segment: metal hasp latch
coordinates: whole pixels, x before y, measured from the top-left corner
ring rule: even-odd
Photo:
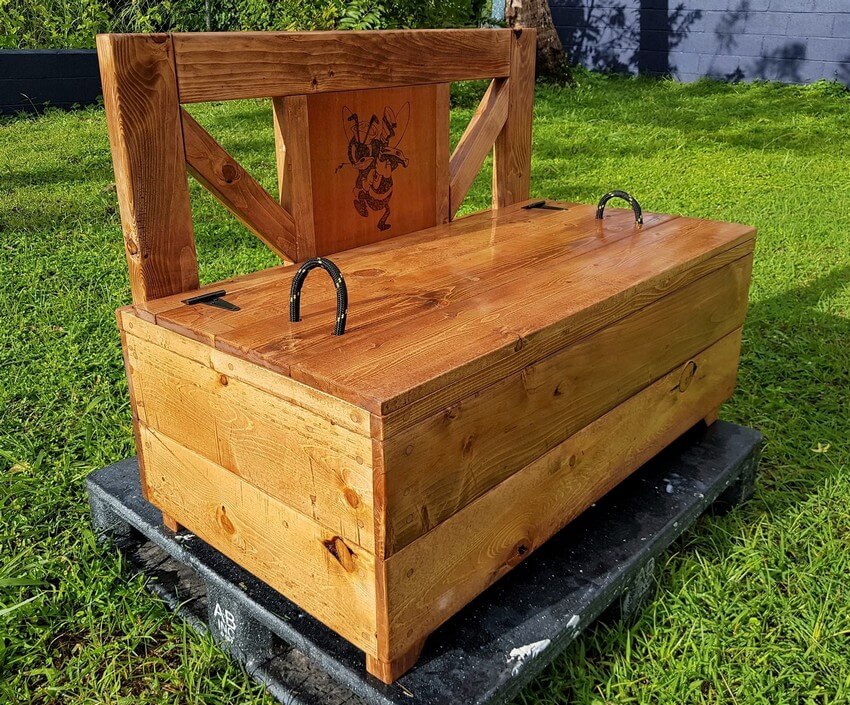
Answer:
[[[338,336],[344,335],[345,330],[348,302],[347,286],[339,269],[331,260],[319,257],[310,259],[304,262],[296,272],[293,278],[290,293],[290,323],[300,322],[300,300],[301,290],[307,275],[312,270],[318,268],[324,269],[330,276],[336,289],[337,299],[337,315],[333,335]]]
[[[568,210],[568,208],[552,204],[548,204],[545,200],[540,200],[528,204],[522,207],[524,210],[535,209],[558,210]]]
[[[226,290],[219,290],[200,295],[181,301],[188,305],[203,304],[229,311],[237,311],[242,310],[238,306],[223,299],[226,294]]]

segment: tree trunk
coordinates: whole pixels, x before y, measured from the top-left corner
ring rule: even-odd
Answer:
[[[535,27],[537,31],[537,57],[536,70],[537,76],[542,76],[562,79],[569,78],[563,47],[554,25],[552,15],[547,0],[505,0],[505,19],[510,27]]]

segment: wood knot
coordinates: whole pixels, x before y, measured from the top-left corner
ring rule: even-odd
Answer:
[[[678,390],[681,392],[685,392],[689,387],[695,375],[697,368],[695,361],[689,361],[684,367],[681,373],[678,385]]]
[[[219,377],[219,382],[221,386],[227,386],[229,383],[228,377],[226,375],[222,374]]]
[[[345,543],[342,538],[338,536],[334,536],[333,538],[321,541],[330,554],[336,559],[346,572],[352,573],[355,569],[355,560],[356,556]]]
[[[525,340],[521,337],[519,337],[516,342],[514,346],[514,351],[517,352],[521,351],[525,345]]]
[[[531,552],[531,541],[524,538],[517,543],[512,549],[506,563],[511,568],[515,566],[523,560]]]
[[[224,182],[231,185],[239,176],[239,171],[237,166],[231,162],[225,162],[221,167],[221,175]]]
[[[225,532],[232,535],[236,532],[236,530],[233,524],[227,515],[225,506],[223,504],[217,511],[217,520],[219,524]]]
[[[360,500],[357,492],[350,488],[346,488],[344,491],[344,495],[347,502],[352,508],[356,509],[360,504]]]
[[[475,440],[475,435],[471,433],[464,441],[462,447],[462,454],[465,458],[472,454]]]

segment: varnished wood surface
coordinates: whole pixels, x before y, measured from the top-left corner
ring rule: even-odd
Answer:
[[[317,255],[315,236],[315,212],[313,199],[309,115],[307,96],[297,95],[273,100],[275,124],[278,169],[281,203],[294,220],[296,240],[296,258],[299,262]]]
[[[368,413],[348,403],[269,370],[139,318],[131,306],[117,310],[117,315],[122,332],[165,351],[170,352],[214,370],[219,374],[238,380],[289,403],[300,407],[321,417],[334,425],[342,427],[369,438],[372,424]],[[133,388],[132,370],[128,370],[128,384]],[[124,348],[126,355],[126,342]]]
[[[492,180],[492,203],[494,208],[500,208],[529,198],[531,162],[531,142],[537,31],[532,28],[524,28],[512,36],[510,77],[508,81],[509,96],[508,111],[504,127],[495,141]]]
[[[394,636],[390,657],[400,655],[532,553],[552,535],[698,421],[732,393],[735,384],[741,333],[740,328],[674,369],[516,473],[383,563],[389,612],[387,631]],[[692,375],[691,362],[697,367]]]
[[[236,313],[205,306],[186,306],[179,296],[136,307],[154,317],[157,323],[256,363],[379,414],[389,414],[440,391],[439,408],[451,404],[455,387],[462,397],[476,391],[464,382],[472,377],[481,388],[568,343],[562,336],[578,328],[584,336],[664,294],[708,259],[740,245],[739,257],[751,252],[754,230],[746,226],[648,214],[643,228],[635,228],[630,210],[609,209],[603,225],[594,220],[595,207],[566,204],[567,210],[527,210],[517,207],[473,216],[427,230],[335,255],[349,286],[349,326],[344,337],[331,336],[335,304],[332,285],[321,277],[308,278],[304,289],[301,323],[289,323],[287,305],[293,268],[281,267],[240,287],[237,279],[226,298],[243,308]]]
[[[437,117],[438,95],[445,92],[445,83],[410,87],[324,93],[306,96],[309,127],[308,142],[312,200],[312,213],[315,235],[315,255],[323,256],[431,227],[439,223],[438,176],[448,172],[447,152],[438,149],[438,140],[448,141],[448,104],[440,104],[440,109],[446,111],[442,121]],[[437,127],[442,122],[445,132],[438,136]],[[290,178],[300,178],[296,170]]]
[[[184,150],[175,74],[173,46],[169,35],[153,34],[149,35],[98,35],[97,46],[109,137],[133,300],[142,302],[198,288],[198,269],[184,156]]]
[[[134,390],[134,408],[139,418],[147,427],[169,436],[188,448],[240,477],[349,542],[374,553],[371,440],[340,425],[325,416],[264,391],[233,376],[127,333],[125,337],[127,354]]]
[[[721,268],[524,369],[384,440],[383,457],[387,514],[386,556],[399,550],[466,506],[469,502],[653,382],[668,371],[742,325],[746,311],[752,259],[750,255]]]
[[[375,617],[375,561],[369,552],[352,546],[311,519],[293,510],[243,479],[181,445],[166,435],[141,425],[143,448],[152,470],[148,478],[150,495],[154,504],[205,541],[279,591],[362,650],[373,655],[377,653]]]
[[[174,34],[175,62],[181,103],[308,94],[423,84],[506,76],[511,68],[510,49],[511,31],[506,29],[478,29],[474,30],[415,30],[308,32],[246,32]]]
[[[194,177],[218,199],[234,216],[256,235],[285,262],[292,263],[296,258],[295,224],[290,214],[264,190],[262,186],[233,159],[217,142],[185,109],[181,113],[187,166]]]
[[[494,143],[505,124],[509,109],[510,79],[494,79],[490,84],[454,151],[450,163],[450,200],[452,218],[457,213],[488,153],[492,151]]]

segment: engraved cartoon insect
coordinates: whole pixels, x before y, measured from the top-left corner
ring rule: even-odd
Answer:
[[[410,105],[406,102],[396,114],[390,107],[385,107],[382,119],[373,114],[368,122],[362,121],[347,107],[343,107],[343,126],[348,140],[347,157],[349,162],[338,165],[336,172],[345,167],[352,167],[357,170],[353,204],[359,216],[368,217],[369,209],[376,212],[383,211],[377,225],[378,229],[382,231],[389,229],[390,201],[393,191],[393,173],[399,166],[408,167],[408,159],[398,146],[404,136],[410,115]]]

